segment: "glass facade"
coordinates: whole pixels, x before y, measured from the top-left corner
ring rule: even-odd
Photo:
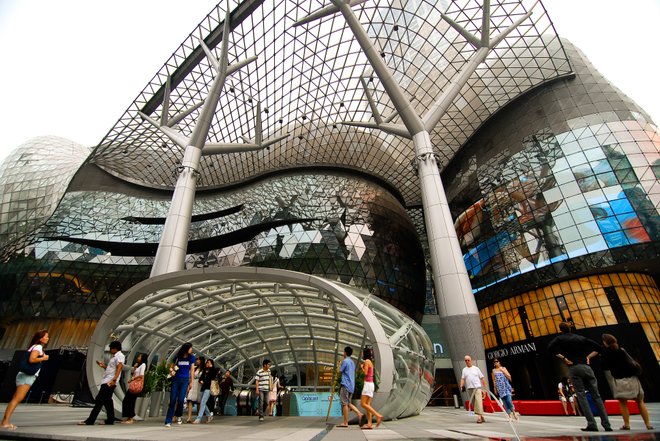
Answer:
[[[232,33],[222,36],[225,2],[215,8],[163,66],[91,154],[85,148],[57,138],[44,138],[26,144],[6,160],[0,173],[0,282],[2,286],[0,314],[6,321],[44,319],[95,321],[127,290],[148,278],[169,207],[183,152],[181,147],[143,120],[143,114],[160,120],[183,138],[190,136],[200,114],[195,105],[205,99],[215,72],[197,42],[202,38],[217,58],[223,38],[228,37],[232,62],[256,55],[258,59],[228,78],[210,128],[208,143],[240,143],[250,139],[261,120],[264,140],[288,133],[287,139],[260,151],[202,156],[189,236],[185,269],[247,266],[286,269],[347,284],[366,305],[374,295],[397,309],[382,308],[382,323],[408,315],[416,321],[436,310],[418,176],[414,167],[414,145],[409,138],[368,128],[347,127],[343,122],[370,122],[376,114],[389,124],[404,124],[340,13],[300,26],[293,25],[316,8],[306,2],[230,1]],[[487,348],[553,333],[550,323],[568,318],[583,329],[632,321],[641,324],[658,359],[658,339],[647,306],[657,320],[657,278],[660,217],[660,133],[648,116],[594,70],[577,50],[557,37],[542,5],[533,0],[490,1],[490,26],[494,36],[534,8],[534,13],[497,45],[471,77],[429,134],[443,177],[464,260],[481,313]],[[480,2],[418,0],[381,4],[369,1],[354,8],[392,74],[420,116],[431,110],[435,99],[454,82],[474,55],[474,46],[447,24],[446,16],[472,33],[483,27]],[[428,386],[409,379],[427,374],[423,341],[402,339],[408,344],[394,358],[397,401],[411,400],[404,413],[421,407],[411,390]],[[304,350],[310,365],[332,365],[317,352]],[[273,349],[285,366],[295,354],[283,346]],[[266,341],[246,334],[245,344],[257,348]],[[336,317],[351,333],[348,317]],[[366,342],[358,330],[356,345]],[[188,299],[188,293],[179,293],[182,304]],[[322,328],[327,319],[315,314]]]
[[[0,260],[4,261],[31,239],[34,234],[53,212],[64,194],[70,180],[92,150],[68,140],[52,136],[45,136],[32,139],[20,146],[4,159],[0,174]]]
[[[480,314],[485,345],[488,349],[521,341],[531,337],[540,337],[558,333],[557,323],[563,319],[574,324],[576,329],[582,329],[627,323],[640,323],[656,357],[660,359],[660,337],[657,332],[660,315],[660,290],[653,278],[645,274],[625,273],[611,273],[603,275],[584,277],[549,285],[532,291],[526,292],[488,306],[480,310]],[[623,310],[617,311],[619,301]]]
[[[243,265],[275,267],[319,275],[362,288],[377,295],[419,320],[423,314],[424,294],[424,257],[415,229],[401,204],[382,186],[361,178],[332,172],[272,176],[230,191],[198,193],[190,234],[186,268]],[[13,256],[0,270],[0,277],[9,289],[5,290],[6,302],[2,302],[2,314],[20,317],[98,318],[106,307],[129,287],[148,277],[170,201],[148,190],[131,194],[103,191],[71,191],[64,196],[58,207],[33,240]]]
[[[621,248],[636,247],[639,260],[655,258],[652,243],[660,240],[660,190],[658,186],[660,158],[660,134],[649,118],[604,79],[569,44],[571,59],[576,69],[575,79],[557,81],[540,92],[521,100],[489,122],[468,144],[465,150],[445,172],[452,185],[448,191],[458,233],[474,292],[488,303],[496,297],[495,290],[524,281],[537,284],[593,269],[595,263],[601,269],[621,263]]]
[[[570,320],[578,330],[632,323],[640,323],[656,359],[660,359],[657,331],[658,291],[654,277],[657,270],[657,250],[660,239],[660,131],[647,115],[599,74],[574,47],[564,43],[577,74],[575,78],[561,80],[517,101],[488,122],[466,145],[465,149],[445,171],[451,207],[465,262],[480,309],[485,347],[492,349],[557,333],[557,322]]]
[[[651,124],[637,121],[618,121],[583,125],[567,132],[555,133],[547,129],[524,138],[522,150],[510,156],[498,155],[477,171],[480,199],[458,215],[455,225],[465,254],[464,259],[475,292],[504,279],[554,263],[596,252],[660,239],[660,219],[657,209],[660,193],[657,189],[659,159],[660,137]],[[647,154],[640,149],[640,144],[650,146],[655,152]],[[580,123],[569,120],[568,126]]]

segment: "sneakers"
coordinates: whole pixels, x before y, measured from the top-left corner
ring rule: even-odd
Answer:
[[[177,424],[180,425],[183,423],[183,420],[179,418],[177,421]]]
[[[170,423],[166,423],[165,426],[167,428],[171,428],[171,424]]]
[[[264,417],[263,416],[259,416],[259,421],[262,422],[264,421]]]

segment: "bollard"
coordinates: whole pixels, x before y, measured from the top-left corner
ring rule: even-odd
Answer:
[[[460,408],[458,398],[459,397],[455,394],[453,394],[454,406],[456,409]]]

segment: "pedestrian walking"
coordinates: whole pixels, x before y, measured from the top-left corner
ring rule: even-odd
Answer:
[[[146,355],[138,353],[132,368],[131,377],[128,382],[129,386],[127,390],[123,401],[122,402],[122,417],[128,418],[121,423],[127,424],[131,424],[135,422],[134,418],[136,414],[135,409],[136,400],[142,391],[142,387],[133,391],[131,385],[140,383],[144,385],[144,376],[146,369],[146,365],[145,361]]]
[[[231,376],[231,372],[227,369],[225,372],[223,377],[219,384],[220,393],[218,407],[220,415],[225,415],[225,406],[227,401],[230,394],[234,388],[233,384],[233,380]]]
[[[351,347],[345,346],[343,354],[344,358],[340,366],[340,372],[341,380],[339,394],[342,410],[343,422],[336,427],[347,428],[348,426],[349,409],[353,411],[358,415],[358,424],[360,424],[363,415],[351,401],[355,386],[355,365],[351,357],[353,351]]]
[[[264,417],[266,413],[268,402],[268,394],[272,387],[272,378],[270,372],[270,360],[264,359],[262,364],[262,368],[257,371],[255,378],[259,401],[259,410],[258,408],[259,421],[264,421]]]
[[[12,415],[19,403],[21,403],[27,394],[39,374],[42,362],[47,361],[50,357],[44,353],[44,348],[49,340],[48,330],[39,330],[33,336],[29,346],[25,352],[21,356],[19,363],[19,369],[15,381],[16,389],[12,397],[5,410],[1,425],[3,429],[14,430],[18,428],[10,422]]]
[[[619,402],[622,417],[624,423],[620,430],[630,430],[630,413],[627,402],[630,398],[637,403],[641,416],[648,430],[654,429],[650,422],[648,410],[644,401],[644,391],[637,376],[641,373],[641,367],[618,343],[617,338],[610,334],[602,334],[602,340],[604,348],[602,355],[602,368],[606,372],[614,396]]]
[[[115,419],[113,397],[114,392],[120,378],[125,361],[125,356],[121,351],[122,347],[120,341],[112,341],[109,345],[109,351],[112,356],[107,365],[102,361],[96,362],[99,367],[105,369],[99,391],[96,397],[94,406],[87,419],[78,423],[78,425],[94,425],[102,406],[106,410],[106,419],[104,423],[107,425],[114,425]]]
[[[270,416],[275,416],[274,410],[276,406],[278,396],[279,386],[279,379],[277,376],[277,371],[273,369],[271,372],[271,377],[272,377],[271,381],[272,387],[269,393],[268,400],[268,407],[267,414]]]
[[[172,379],[170,396],[170,400],[165,421],[165,427],[170,428],[175,414],[178,418],[177,423],[181,425],[182,421],[183,405],[186,394],[190,391],[194,377],[194,368],[195,358],[193,351],[192,343],[187,342],[182,345],[170,367],[170,374]]]
[[[503,403],[506,412],[510,421],[513,419],[518,420],[519,416],[515,411],[514,405],[512,400],[513,388],[511,384],[512,378],[506,367],[502,366],[499,359],[495,358],[494,361],[494,367],[492,371],[492,376],[495,392],[499,396]]]
[[[200,424],[205,413],[207,417],[207,423],[210,423],[213,419],[213,414],[210,410],[207,404],[211,396],[210,391],[212,381],[216,379],[217,372],[214,366],[214,363],[212,359],[207,359],[205,362],[204,368],[200,375],[199,382],[200,399],[199,404],[198,414],[196,418],[193,422],[195,424]]]
[[[373,416],[376,416],[376,427],[379,427],[382,422],[382,415],[376,411],[371,404],[375,390],[374,377],[374,369],[373,360],[374,356],[372,347],[365,347],[363,351],[363,362],[360,364],[365,376],[360,405],[366,412],[367,421],[365,425],[361,426],[362,429],[369,430],[373,429],[372,422]]]
[[[570,377],[574,385],[580,407],[587,421],[587,427],[581,429],[582,431],[593,432],[598,431],[596,421],[586,398],[585,388],[589,391],[600,416],[601,424],[606,431],[613,431],[603,402],[600,395],[596,378],[592,369],[589,365],[590,358],[598,355],[601,350],[600,345],[591,339],[572,333],[570,324],[562,321],[559,326],[561,334],[553,339],[548,346],[548,350],[563,361],[568,367]]]
[[[193,377],[192,386],[188,392],[186,397],[188,412],[188,417],[185,423],[193,423],[192,413],[193,411],[193,407],[196,403],[198,406],[198,414],[199,412],[199,402],[201,397],[200,386],[199,381],[205,366],[204,359],[203,357],[199,357],[195,360],[194,367],[194,372]]]
[[[483,393],[487,387],[484,375],[478,366],[473,365],[471,355],[467,355],[463,358],[466,365],[463,369],[459,388],[463,391],[467,391],[468,396],[472,403],[474,411],[477,416],[477,423],[484,423],[485,419],[483,415]]]

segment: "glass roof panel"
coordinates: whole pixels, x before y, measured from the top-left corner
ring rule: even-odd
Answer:
[[[372,121],[372,114],[359,78],[364,75],[381,116],[400,122],[379,80],[372,75],[367,61],[340,13],[298,27],[293,23],[330,3],[305,0],[249,0],[230,3],[232,32],[229,37],[230,64],[256,55],[259,59],[231,75],[225,83],[207,141],[214,142],[235,142],[254,137],[256,102],[261,102],[264,139],[289,132],[289,138],[262,151],[202,157],[199,189],[219,188],[276,170],[314,165],[349,167],[378,177],[398,188],[407,204],[420,204],[419,187],[410,163],[414,156],[411,141],[375,130],[343,127],[341,121]],[[204,99],[214,74],[197,41],[204,38],[216,57],[220,54],[225,2],[221,2],[176,50],[96,148],[91,162],[124,180],[155,188],[172,188],[176,178],[175,170],[183,155],[182,150],[141,118],[138,111],[160,120],[165,83],[171,77],[170,119]],[[480,66],[432,132],[432,140],[443,167],[473,133],[492,113],[533,86],[572,72],[562,46],[542,5],[532,0],[492,0],[490,26],[495,35],[534,8],[532,16],[509,34]],[[480,36],[481,2],[468,0],[442,1],[394,1],[366,2],[352,8],[419,114],[424,114],[476,50],[440,16],[444,14],[469,31]],[[190,135],[200,110],[195,110],[173,127],[186,137]]]

